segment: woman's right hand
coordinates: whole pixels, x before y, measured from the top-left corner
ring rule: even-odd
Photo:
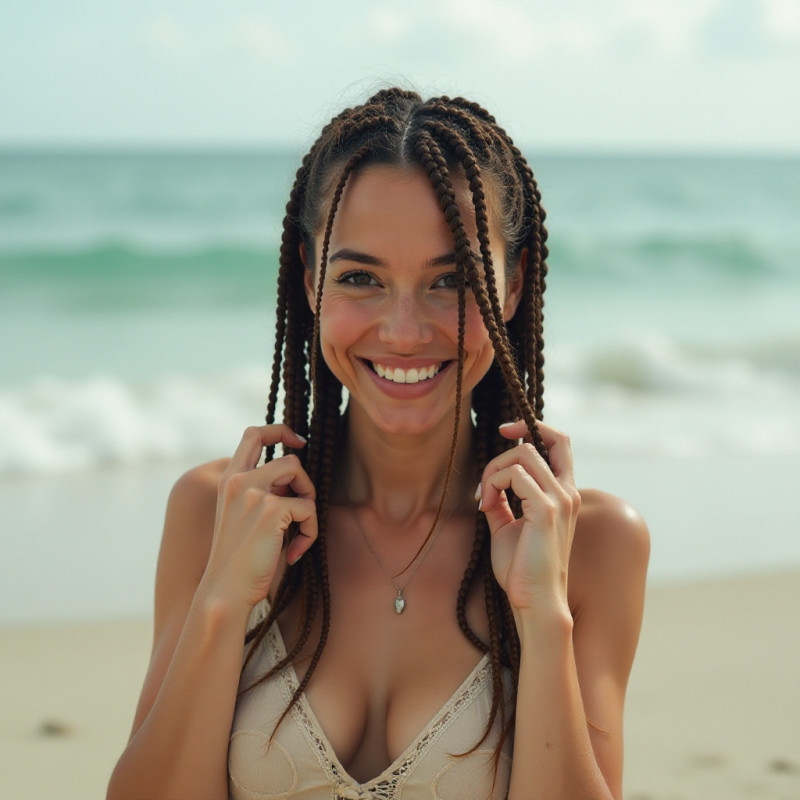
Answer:
[[[264,447],[281,443],[295,449],[305,446],[305,440],[282,423],[246,429],[237,450],[219,479],[215,524],[209,560],[200,584],[206,595],[250,610],[267,595],[276,572],[288,529],[292,522],[299,522],[299,533],[287,544],[286,561],[292,565],[312,546],[317,536],[317,518],[314,487],[297,456],[292,454],[277,458],[261,466],[257,466]]]

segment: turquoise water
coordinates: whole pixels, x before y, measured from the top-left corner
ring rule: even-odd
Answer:
[[[274,286],[283,209],[300,152],[247,153],[0,153],[0,384],[0,473],[43,474],[102,464],[199,457],[229,451],[241,427],[262,417],[272,342]],[[687,455],[718,452],[800,453],[800,159],[531,156],[548,213],[551,253],[546,312],[548,418],[594,452]]]

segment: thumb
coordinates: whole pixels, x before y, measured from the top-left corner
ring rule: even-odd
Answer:
[[[498,429],[501,435],[506,438],[516,440],[522,439],[531,440],[525,419],[521,419],[513,422],[507,422],[499,425]]]

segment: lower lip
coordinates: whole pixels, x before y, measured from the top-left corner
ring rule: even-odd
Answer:
[[[362,365],[370,377],[382,392],[388,396],[399,399],[415,399],[423,396],[435,388],[444,374],[448,372],[455,362],[451,361],[441,368],[437,374],[431,378],[409,384],[396,383],[381,377],[371,368],[367,362],[362,360]]]

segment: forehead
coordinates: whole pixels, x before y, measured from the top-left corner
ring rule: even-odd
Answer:
[[[423,170],[417,167],[406,168],[386,165],[375,165],[366,168],[352,177],[348,182],[337,209],[331,239],[347,247],[346,240],[355,239],[392,247],[395,239],[408,245],[412,241],[445,251],[453,248],[453,235],[436,192]],[[472,197],[465,179],[461,174],[451,174],[452,187],[468,237],[475,242],[477,232]],[[490,223],[490,240],[494,246],[498,243],[498,227]]]

